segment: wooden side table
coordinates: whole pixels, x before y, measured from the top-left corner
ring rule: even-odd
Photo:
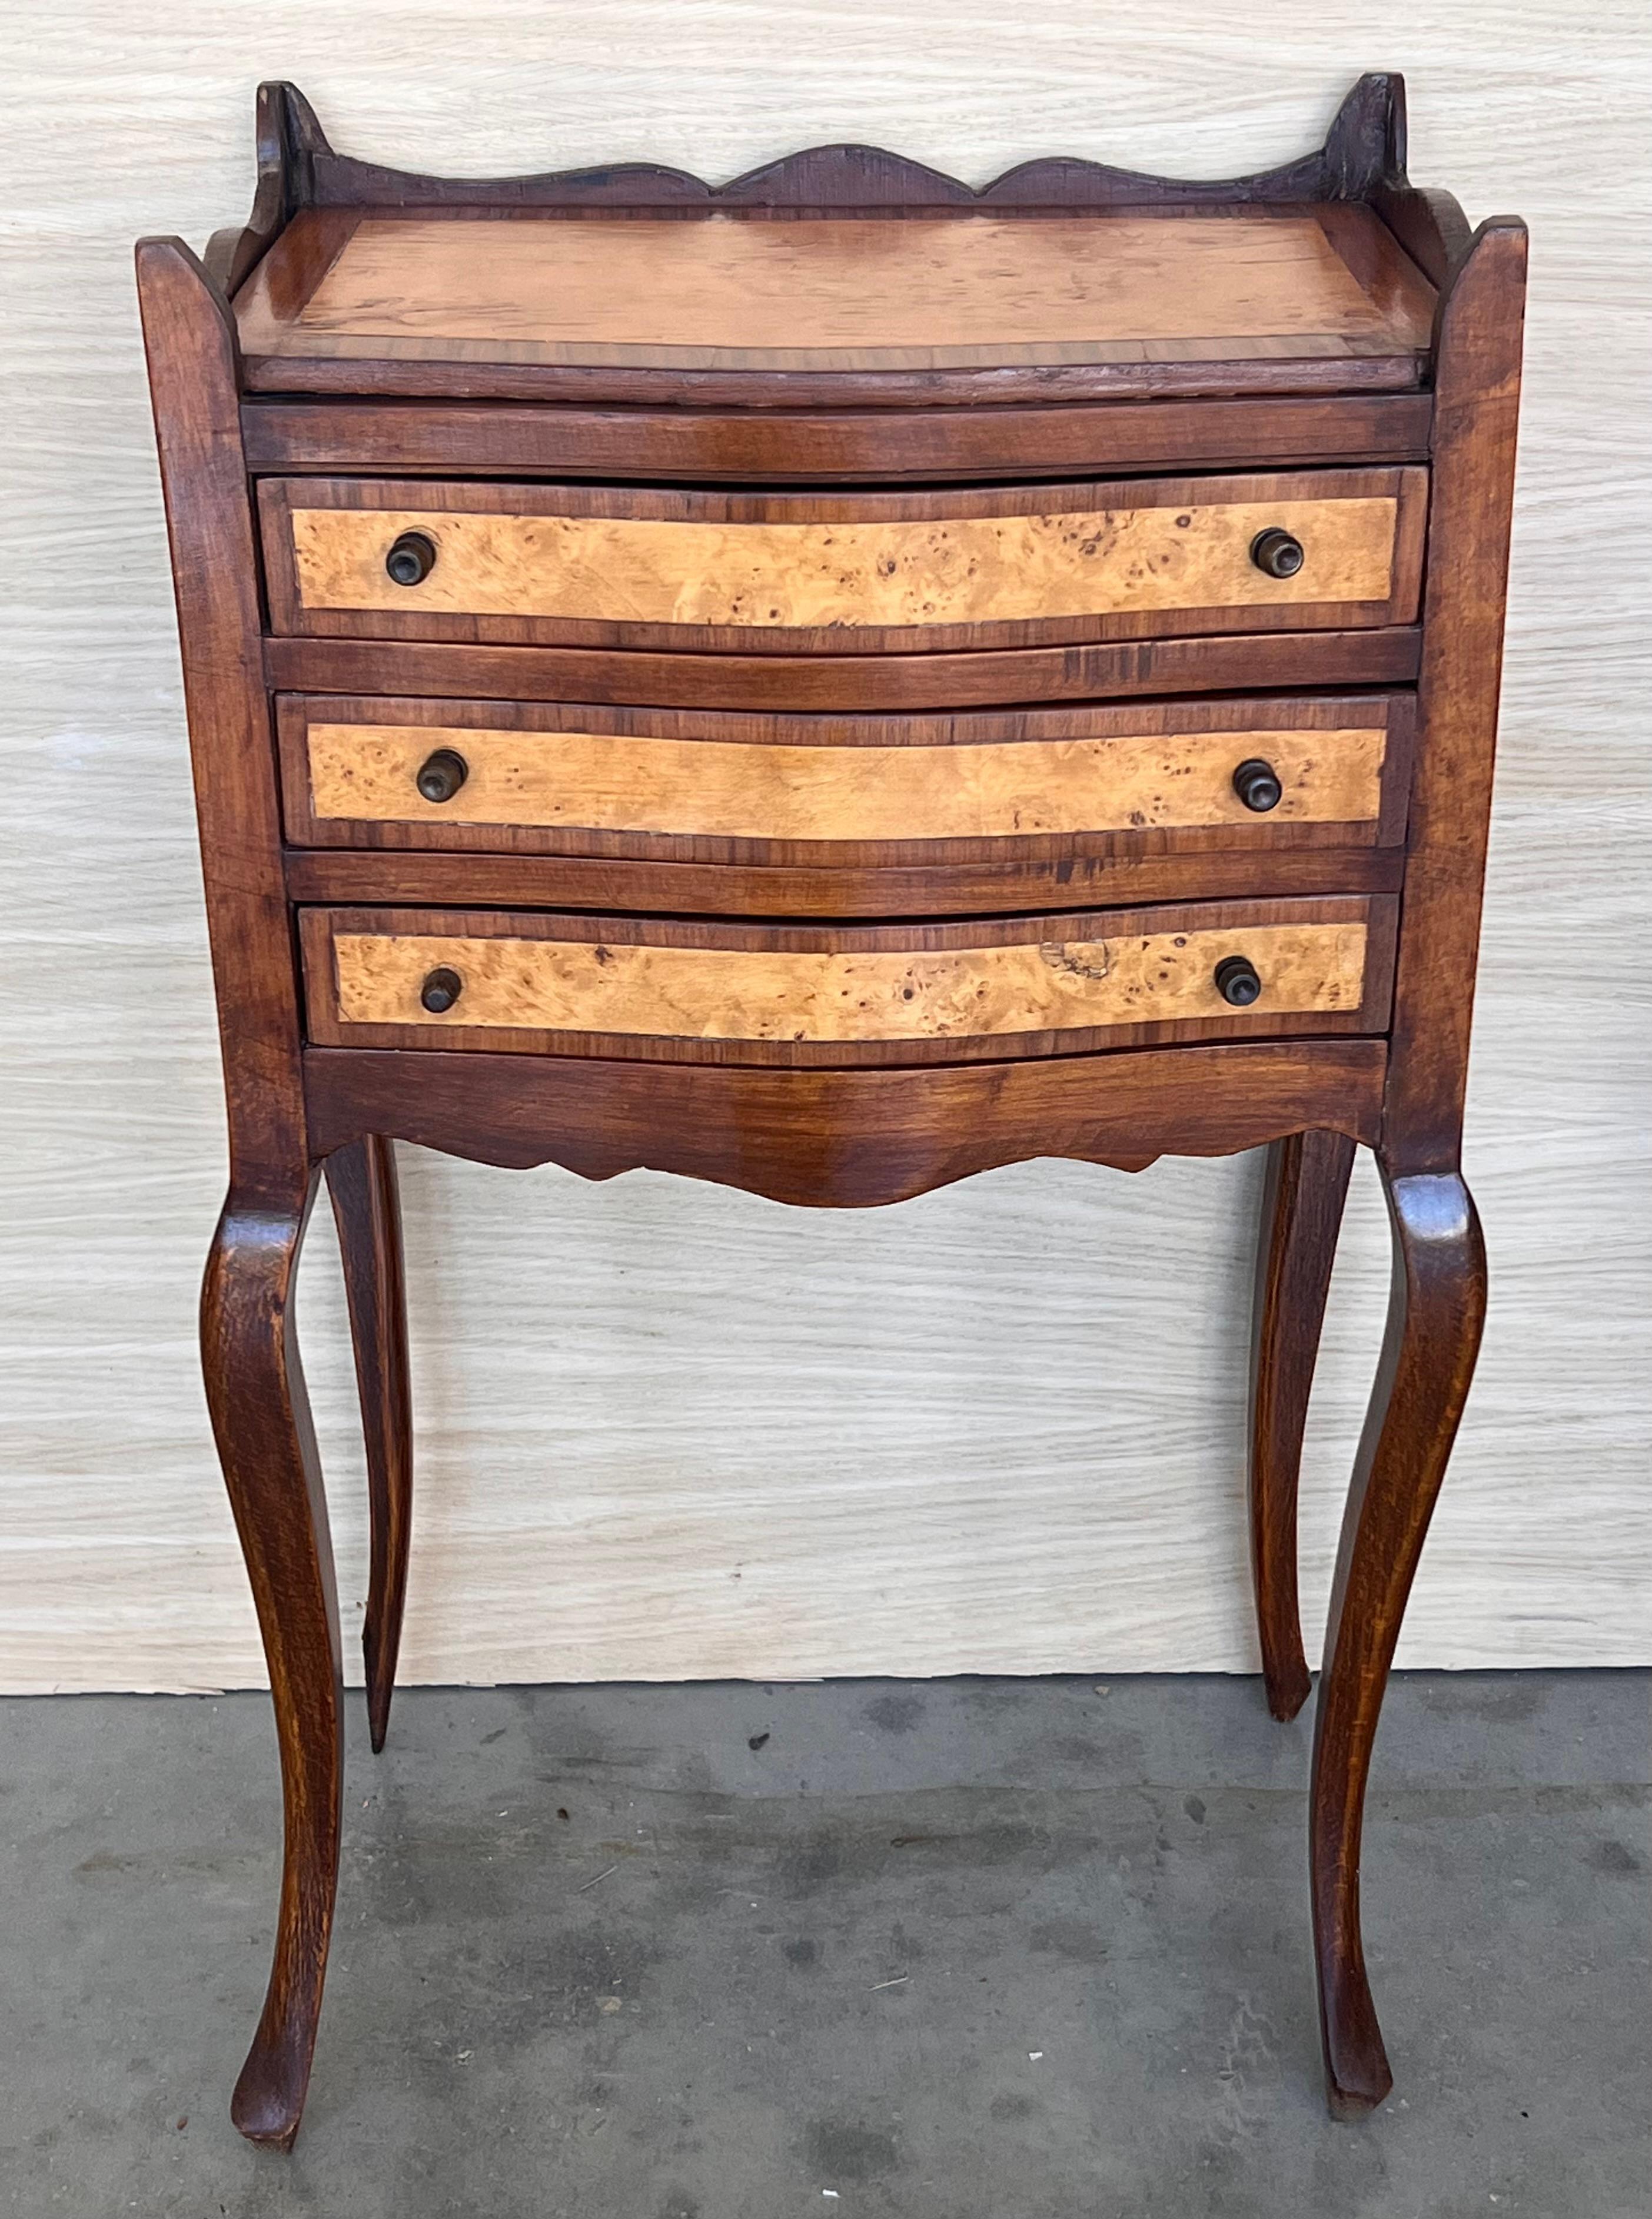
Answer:
[[[600,1178],[645,1165],[821,1206],[879,1204],[1035,1153],[1139,1169],[1158,1155],[1271,1148],[1255,1323],[1252,1550],[1269,1701],[1289,1718],[1308,1693],[1295,1591],[1295,1485],[1307,1398],[1354,1147],[1376,1153],[1393,1215],[1394,1300],[1336,1574],[1315,1740],[1309,1846],[1325,2054],[1333,2109],[1373,2106],[1391,2084],[1362,1958],[1357,1896],[1362,1806],[1379,1707],[1405,1602],[1472,1372],[1484,1307],[1484,1253],[1458,1155],[1499,684],[1526,247],[1516,220],[1468,228],[1454,201],[1407,183],[1400,80],[1364,78],[1314,155],[1230,184],[1177,183],[1069,160],[1030,163],[981,191],[868,148],[814,149],[720,188],[641,165],[479,183],[392,172],[337,155],[295,90],[263,89],[254,214],[197,261],[178,240],[145,240],[137,260],[176,579],[228,1103],[233,1173],[202,1296],[206,1383],[270,1667],[285,1788],[286,1850],[272,1980],[232,2111],[252,2140],[290,2146],[304,2101],[333,1909],[341,1810],[340,1641],[324,1502],[290,1320],[292,1276],[324,1167],[343,1244],[371,1476],[372,1567],[364,1638],[373,1745],[383,1742],[401,1617],[412,1501],[407,1363],[393,1140]]]

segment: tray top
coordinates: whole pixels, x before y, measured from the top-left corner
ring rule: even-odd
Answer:
[[[1362,204],[1238,204],[1189,209],[1129,207],[1073,214],[773,216],[724,212],[663,217],[495,210],[304,209],[282,234],[234,302],[250,385],[253,389],[658,397],[691,380],[693,397],[797,399],[1016,397],[1021,390],[1077,397],[1163,391],[1239,393],[1416,387],[1427,357],[1435,294],[1376,215]]]

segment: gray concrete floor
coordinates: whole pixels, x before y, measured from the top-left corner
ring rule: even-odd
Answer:
[[[1301,1841],[1309,1725],[1273,1725],[1253,1681],[1181,1678],[403,1691],[383,1758],[370,1756],[356,1700],[339,1924],[305,2129],[289,2160],[242,2145],[224,2110],[265,1974],[279,1824],[265,1699],[43,1699],[1,1704],[0,2000],[9,2059],[0,2081],[0,2210],[29,2216],[463,2219],[1645,2219],[1649,2191],[1649,1675],[1410,1675],[1392,1688],[1368,1818],[1366,1935],[1398,2085],[1384,2110],[1352,2127],[1330,2122],[1320,2099]]]

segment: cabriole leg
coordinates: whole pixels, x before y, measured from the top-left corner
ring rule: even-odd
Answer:
[[[370,1496],[370,1563],[363,1640],[370,1740],[375,1753],[384,1747],[401,1636],[407,1575],[412,1506],[412,1426],[401,1228],[394,1143],[370,1134],[335,1153],[326,1160],[326,1172],[339,1237],[363,1419]]]
[[[232,2099],[232,2119],[252,2141],[289,2148],[298,2130],[315,2038],[336,1892],[342,1780],[342,1700],[338,1624],[326,1503],[291,1315],[294,1275],[314,1186],[314,1178],[295,1182],[289,1204],[243,1201],[232,1189],[209,1252],[201,1308],[203,1365],[214,1432],[256,1603],[270,1672],[281,1757],[285,1823],[283,1867],[273,1964],[262,2017]]]
[[[1471,1195],[1456,1172],[1396,1176],[1385,1163],[1382,1172],[1394,1232],[1394,1271],[1385,1341],[1345,1518],[1333,1589],[1318,1707],[1310,1807],[1310,1864],[1322,2032],[1331,2109],[1341,2116],[1368,2110],[1384,2099],[1393,2083],[1369,1986],[1360,1926],[1359,1872],[1363,1806],[1380,1709],[1404,1609],[1474,1371],[1485,1315],[1486,1273],[1482,1239]]]
[[[1342,1134],[1317,1129],[1287,1136],[1270,1147],[1262,1213],[1253,1322],[1249,1451],[1249,1512],[1253,1582],[1267,1700],[1275,1718],[1288,1721],[1301,1709],[1311,1687],[1300,1632],[1297,1551],[1298,1482],[1307,1413],[1356,1142]]]

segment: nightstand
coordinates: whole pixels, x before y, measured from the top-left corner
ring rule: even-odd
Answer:
[[[139,278],[171,538],[233,1163],[202,1298],[208,1394],[270,1668],[285,1788],[286,1855],[272,1979],[233,2115],[252,2140],[289,2146],[304,2101],[333,1910],[340,1828],[341,1648],[324,1502],[290,1320],[304,1221],[325,1171],[342,1240],[371,1477],[372,1560],[365,1642],[373,1745],[385,1736],[407,1569],[412,1449],[394,1141],[602,1178],[646,1165],[814,1206],[878,1205],[1034,1154],[1138,1169],[1159,1156],[1270,1148],[1253,1333],[1251,1542],[1268,1698],[1283,1719],[1307,1698],[1295,1569],[1296,1465],[1343,1198],[1357,1145],[1376,1152],[1391,1207],[1395,1265],[1388,1331],[1345,1525],[1318,1703],[1309,1848],[1326,2074],[1334,2110],[1375,2105],[1391,2083],[1363,1962],[1357,1892],[1362,1806],[1386,1674],[1478,1348],[1486,1273],[1459,1148],[1495,727],[1520,354],[1525,233],[1406,182],[1401,84],[1364,78],[1314,155],[1235,183],[1184,184],[1065,159],[1028,163],[979,192],[891,154],[843,146],[797,154],[720,189],[646,165],[473,183],[400,173],[338,156],[290,86],[263,89],[254,214],[197,260],[176,239],[140,245]]]

